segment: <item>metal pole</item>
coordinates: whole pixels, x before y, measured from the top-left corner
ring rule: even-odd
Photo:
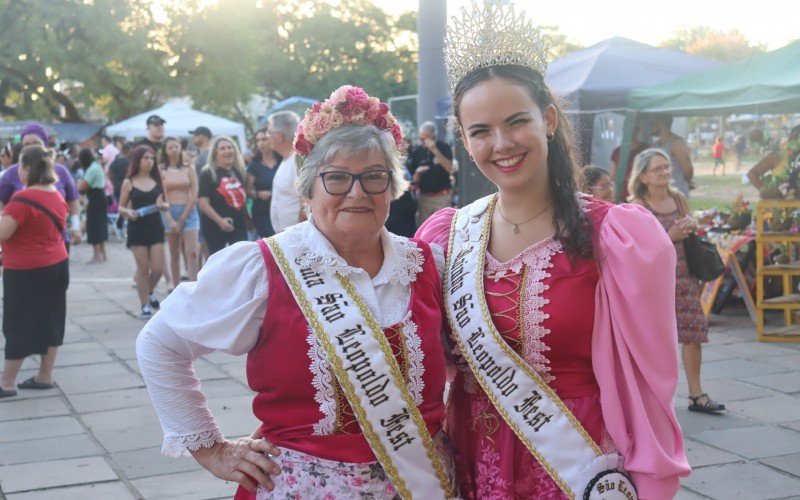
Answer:
[[[418,77],[417,124],[435,120],[438,99],[447,97],[448,93],[447,79],[444,66],[443,51],[445,31],[447,20],[446,0],[419,0],[418,19],[419,52]],[[445,137],[444,124],[436,122],[439,129],[438,137]]]

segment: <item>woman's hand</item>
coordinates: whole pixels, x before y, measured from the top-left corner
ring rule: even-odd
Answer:
[[[696,230],[696,226],[695,222],[690,216],[685,216],[674,224],[668,231],[668,235],[672,241],[677,242],[683,240]]]
[[[280,466],[265,456],[266,453],[274,457],[280,455],[280,450],[265,439],[254,440],[250,438],[242,438],[235,441],[227,441],[223,443],[217,443],[210,447],[205,447],[190,452],[198,463],[217,477],[224,480],[236,482],[251,492],[256,492],[259,484],[270,491],[275,487],[269,476],[280,474],[281,470]]]
[[[126,212],[127,218],[132,221],[138,220],[139,216],[139,215],[138,211],[131,209],[127,209]]]
[[[230,232],[234,231],[234,227],[232,219],[228,217],[224,218],[223,217],[218,225],[222,231],[226,232]]]
[[[170,228],[173,233],[180,233],[181,231],[179,223],[171,219],[171,220],[167,221]]]
[[[267,201],[270,199],[271,195],[271,191],[266,190],[264,191],[258,191],[258,198],[262,200],[263,201]]]

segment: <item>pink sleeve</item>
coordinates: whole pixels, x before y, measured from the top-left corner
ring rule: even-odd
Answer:
[[[678,375],[675,294],[676,257],[673,245],[657,220],[643,207],[625,204],[610,209],[599,229],[598,257],[601,277],[596,290],[595,317],[592,353],[594,371],[600,387],[604,422],[616,446],[625,459],[625,468],[631,475],[641,499],[672,499],[679,488],[679,477],[687,476],[691,472],[684,451],[682,433],[674,412],[673,401]]]
[[[445,208],[436,212],[425,221],[416,232],[415,237],[430,244],[435,244],[441,247],[444,251],[446,256],[449,243],[449,236],[452,220],[456,213],[455,208]]]

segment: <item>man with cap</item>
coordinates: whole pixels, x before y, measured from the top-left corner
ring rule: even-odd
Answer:
[[[194,166],[196,170],[197,178],[199,178],[202,168],[206,165],[208,157],[212,135],[210,129],[204,126],[200,126],[189,132],[191,133],[194,146],[197,147],[198,155],[194,161]]]
[[[80,228],[80,212],[79,195],[69,170],[63,165],[55,163],[55,168],[58,179],[55,186],[69,205],[69,230],[65,228],[63,236],[68,249],[70,243],[75,244],[80,242],[82,236]],[[7,204],[13,194],[26,188],[19,178],[18,164],[14,164],[8,168],[0,179],[0,210]],[[23,148],[32,145],[39,145],[47,149],[49,148],[49,137],[45,128],[39,123],[34,122],[25,126],[20,133]]]
[[[133,146],[146,145],[152,148],[157,153],[161,149],[164,136],[164,125],[166,122],[161,116],[153,114],[149,116],[146,121],[147,127],[147,136],[143,139],[134,144]]]

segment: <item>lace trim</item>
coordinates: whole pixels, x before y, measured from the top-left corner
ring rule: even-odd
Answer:
[[[162,447],[161,453],[166,456],[173,458],[184,456],[190,456],[190,451],[195,451],[201,448],[207,448],[212,446],[217,443],[224,443],[225,439],[222,433],[217,429],[209,431],[205,431],[200,433],[184,436],[165,437]]]
[[[401,325],[402,333],[405,340],[406,353],[407,357],[406,361],[407,369],[406,380],[409,391],[416,405],[421,405],[423,401],[423,392],[425,385],[423,378],[424,372],[424,353],[421,346],[421,339],[418,334],[418,327],[411,317],[410,310]]]
[[[312,385],[316,390],[314,399],[319,405],[320,412],[324,415],[321,420],[313,425],[313,435],[330,435],[334,433],[337,419],[337,404],[334,387],[334,376],[329,364],[327,354],[320,344],[310,325],[306,340],[309,345],[308,355],[311,361],[309,368],[313,376]]]
[[[389,274],[388,278],[391,283],[398,285],[406,286],[415,281],[418,273],[422,272],[422,266],[425,261],[422,250],[413,242],[405,238],[394,235],[391,235],[392,241],[400,259],[401,265],[396,266]]]

